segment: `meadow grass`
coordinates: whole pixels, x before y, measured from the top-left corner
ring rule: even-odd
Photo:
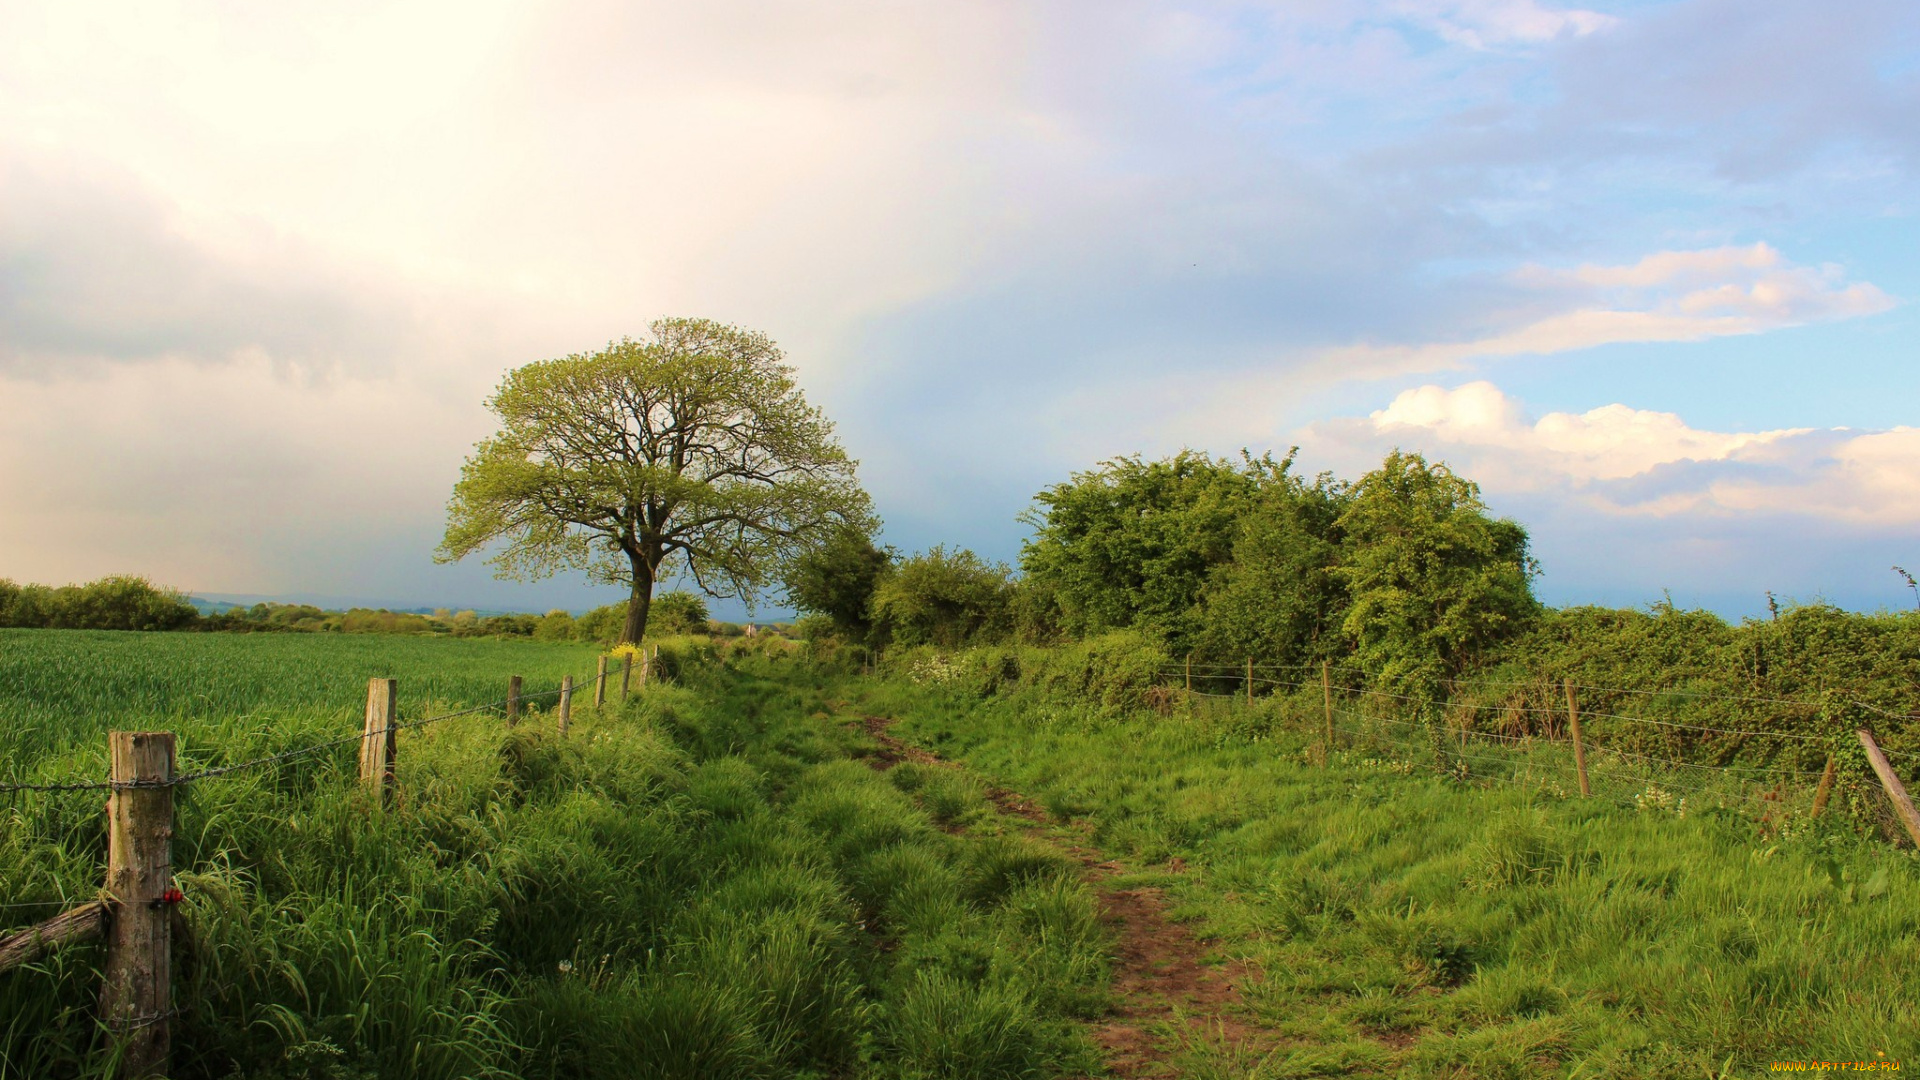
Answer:
[[[1395,737],[1391,725],[1363,733],[1323,765],[1317,708],[1217,706],[1166,715],[1076,703],[1071,696],[1022,689],[992,697],[901,680],[859,686],[863,709],[899,718],[895,732],[1038,800],[1057,819],[1085,824],[1094,843],[1140,868],[1175,901],[1174,911],[1262,974],[1246,988],[1246,1010],[1273,1033],[1277,1049],[1253,1052],[1185,1037],[1185,1076],[1641,1077],[1759,1075],[1775,1060],[1920,1060],[1920,861],[1837,815],[1810,819],[1804,790],[1762,813],[1739,787],[1697,789],[1686,805],[1644,780],[1579,798],[1561,747],[1539,746],[1536,756],[1487,753],[1442,775],[1431,742]]]
[[[867,767],[870,739],[830,716],[827,685],[789,660],[745,655],[714,662],[709,649],[668,645],[677,680],[596,712],[579,697],[569,738],[537,709],[513,729],[487,713],[401,733],[396,801],[384,810],[355,783],[354,745],[178,788],[173,863],[186,898],[175,962],[175,1078],[742,1077],[1008,1078],[1059,1075],[1095,1068],[1075,1020],[1104,1009],[1106,941],[1088,892],[1058,855],[999,828],[976,788]],[[85,748],[107,727],[173,728],[202,763],[217,763],[315,736],[355,732],[368,675],[398,676],[403,699],[452,706],[493,699],[510,671],[537,681],[591,668],[591,652],[563,645],[383,638],[98,635],[37,631],[5,636],[0,731],[22,773],[46,778],[93,767]],[[101,952],[83,945],[0,976],[0,1077],[93,1077],[111,1072],[111,1050],[94,1022]],[[0,902],[49,905],[1,910],[12,926],[30,922],[98,889],[103,855],[99,792],[14,795],[0,837]]]

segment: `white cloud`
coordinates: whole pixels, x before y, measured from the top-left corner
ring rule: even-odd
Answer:
[[[1545,7],[1534,0],[1422,0],[1397,4],[1398,9],[1433,28],[1445,38],[1478,49],[1514,44],[1537,44],[1563,37],[1580,37],[1609,28],[1619,22],[1615,17],[1583,8],[1558,9]]]
[[[1794,266],[1762,242],[1753,246],[1658,252],[1626,265],[1588,265],[1565,271],[1531,265],[1512,275],[1511,284],[1529,294],[1532,308],[1547,308],[1506,328],[1466,340],[1405,345],[1357,345],[1330,350],[1319,357],[1322,365],[1355,378],[1464,368],[1473,360],[1524,355],[1548,355],[1619,343],[1684,342],[1758,333],[1797,325],[1870,315],[1890,309],[1895,302],[1871,282],[1846,283],[1838,266]]]
[[[1500,495],[1542,495],[1573,500],[1607,514],[1663,518],[1813,518],[1873,529],[1920,523],[1920,429],[1903,427],[1877,432],[1805,428],[1722,433],[1691,427],[1678,415],[1611,404],[1580,413],[1553,412],[1533,420],[1520,402],[1483,380],[1450,389],[1430,385],[1407,390],[1363,420],[1330,421],[1307,428],[1303,441],[1325,455],[1362,459],[1394,444],[1447,460]]]

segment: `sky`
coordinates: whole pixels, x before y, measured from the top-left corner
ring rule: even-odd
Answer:
[[[1768,596],[1870,610],[1916,602],[1891,566],[1920,566],[1920,9],[1907,0],[1627,0],[1566,7],[1539,0],[1297,0],[1269,3],[502,2],[38,3],[0,0],[0,577],[57,584],[128,572],[202,593],[321,597],[403,606],[578,610],[619,596],[576,579],[498,582],[483,562],[432,562],[462,458],[493,429],[483,400],[513,366],[600,347],[668,314],[714,318],[771,334],[855,458],[895,548],[959,545],[1015,562],[1033,493],[1118,454],[1299,449],[1301,468],[1357,478],[1395,446],[1446,461],[1531,531],[1548,602],[1704,606],[1734,617],[1764,612]]]

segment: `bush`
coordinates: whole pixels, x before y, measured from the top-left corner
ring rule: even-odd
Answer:
[[[1007,639],[1011,631],[1012,572],[1004,565],[988,564],[966,548],[950,553],[938,545],[923,554],[907,559],[881,580],[873,595],[873,618],[881,631],[902,645],[928,644],[950,649]]]
[[[675,590],[654,596],[648,609],[646,632],[648,636],[659,636],[705,633],[710,616],[704,599],[696,594]]]
[[[574,640],[579,637],[579,624],[570,613],[557,609],[547,613],[535,627],[533,635],[536,639],[554,641]]]
[[[178,591],[156,587],[141,576],[110,576],[85,585],[51,588],[31,584],[22,586],[0,579],[0,627],[153,631],[182,629],[199,621],[196,609]]]

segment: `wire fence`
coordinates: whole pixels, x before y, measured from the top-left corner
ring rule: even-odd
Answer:
[[[1438,768],[1492,783],[1577,783],[1593,797],[1637,808],[1751,800],[1774,805],[1812,789],[1811,780],[1820,779],[1815,805],[1824,805],[1838,760],[1858,755],[1849,730],[1804,731],[1836,706],[1901,720],[1914,716],[1840,696],[1820,702],[1789,698],[1593,685],[1564,680],[1478,681],[1473,688],[1517,687],[1539,696],[1494,703],[1420,694],[1404,683],[1337,664],[1189,663],[1158,669],[1158,684],[1191,698],[1231,704],[1280,701],[1308,729],[1324,728],[1330,757],[1339,741],[1393,758],[1392,768],[1411,768],[1404,759],[1430,757]],[[1694,723],[1618,710],[1619,702],[1676,697],[1795,711],[1801,731]],[[1614,709],[1582,709],[1577,699],[1617,695]],[[1916,755],[1874,746],[1885,758],[1912,761]],[[1441,680],[1447,692],[1466,689],[1461,682]],[[1593,726],[1613,730],[1610,737],[1595,738]],[[1566,695],[1565,703],[1554,702],[1555,691]]]
[[[240,762],[180,773],[166,780],[146,781],[91,780],[38,782],[0,781],[0,794],[23,792],[56,792],[118,790],[180,786],[309,756],[327,750],[363,742],[368,735],[362,732]],[[419,728],[474,715],[504,713],[514,701],[523,704],[558,697],[565,689],[558,687],[535,694],[512,695],[460,710],[416,720],[396,722],[390,726],[396,731]],[[603,675],[569,677],[588,684]]]
[[[567,676],[553,689],[530,693],[509,690],[507,696],[468,707],[411,720],[398,720],[382,726],[371,723],[356,733],[234,762],[177,772],[165,779],[107,780],[0,781],[0,796],[27,793],[113,792],[144,789],[179,788],[312,757],[355,744],[363,744],[390,731],[416,730],[465,718],[508,714],[519,708],[554,699],[571,692],[594,692],[596,700],[604,695],[606,683],[622,673],[608,669],[589,675]],[[0,902],[0,911],[17,912],[68,910],[93,898],[63,895],[42,900],[11,900]],[[0,927],[12,928],[21,925],[18,917],[0,917]]]

